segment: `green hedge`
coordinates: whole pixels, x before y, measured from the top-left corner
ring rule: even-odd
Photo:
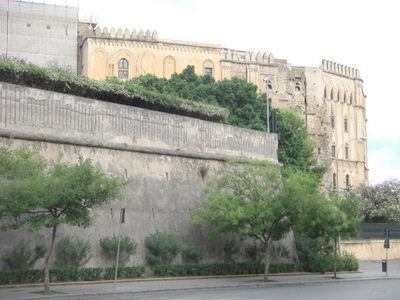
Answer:
[[[115,273],[115,268],[84,268],[80,269],[50,269],[50,281],[53,282],[82,281],[90,281],[114,279]],[[30,269],[28,270],[4,270],[0,271],[0,284],[4,285],[8,284],[44,282],[43,270]],[[136,278],[141,276],[145,271],[145,266],[135,266],[133,267],[120,267],[118,271],[118,278]]]
[[[322,272],[320,273],[328,272],[332,272],[334,264],[334,258],[333,254],[328,254],[322,255],[314,255],[310,256],[308,263],[304,265],[304,270],[311,272]],[[359,268],[359,263],[357,259],[354,255],[348,254],[347,253],[337,256],[337,271],[357,271]]]
[[[168,265],[160,265],[151,267],[151,268],[156,276],[164,277],[185,276],[198,276],[221,275],[232,275],[255,274],[260,274],[264,273],[264,264],[257,262],[245,262],[241,263],[225,263],[203,264]],[[291,263],[271,263],[269,269],[269,273],[281,273],[301,271],[302,269],[301,264]]]
[[[131,87],[127,89],[120,85],[100,81],[92,80],[82,76],[76,76],[61,72],[42,68],[32,65],[24,65],[9,61],[0,60],[0,81],[15,84],[73,95],[126,105],[138,107],[170,113],[192,117],[210,121],[220,122],[226,119],[228,115],[228,111],[223,108],[202,103],[188,100],[173,96],[149,91],[139,87]]]

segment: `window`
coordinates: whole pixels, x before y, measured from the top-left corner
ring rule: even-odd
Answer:
[[[332,177],[332,186],[335,191],[336,189],[336,174],[334,173]]]
[[[331,116],[331,128],[334,128],[335,126],[335,120],[334,116]]]
[[[333,146],[335,145],[331,146],[331,157],[334,158],[335,158],[336,150],[335,146]]]
[[[127,59],[123,58],[119,60],[118,65],[118,78],[124,79],[128,79],[129,77],[129,64]]]
[[[325,86],[324,90],[324,94],[323,98],[326,99],[327,97],[327,91]]]
[[[348,120],[346,116],[344,119],[344,131],[346,131],[347,133],[348,129]]]
[[[209,67],[205,67],[205,75],[209,75],[212,76],[213,74],[213,69]]]
[[[350,176],[348,173],[346,176],[346,187],[350,187]]]
[[[331,93],[331,100],[334,100],[334,91],[332,88]]]
[[[349,148],[347,144],[345,147],[345,159],[349,159]]]

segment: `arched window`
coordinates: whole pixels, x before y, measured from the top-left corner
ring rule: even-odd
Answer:
[[[347,94],[348,93],[344,92],[344,100],[343,98],[344,103],[347,103]]]
[[[124,79],[128,79],[129,77],[129,63],[127,59],[123,58],[119,60],[118,65],[118,78]]]
[[[346,176],[346,187],[350,187],[350,176],[348,173]]]
[[[331,93],[331,100],[334,100],[334,91],[332,88]]]
[[[324,91],[324,93],[323,98],[326,99],[327,97],[327,91],[325,86]]]
[[[334,128],[335,126],[335,117],[333,116],[331,116],[330,120],[331,128]]]
[[[334,158],[336,157],[336,149],[335,145],[332,145],[331,148],[331,157]]]
[[[349,148],[347,144],[346,143],[345,150],[345,159],[349,159]]]
[[[206,60],[203,64],[204,71],[204,75],[208,75],[213,76],[214,74],[214,63],[210,60]]]
[[[348,129],[348,120],[346,116],[345,115],[344,122],[344,131],[346,131],[347,133]]]
[[[337,100],[339,103],[340,99],[340,91],[338,91],[337,94]]]

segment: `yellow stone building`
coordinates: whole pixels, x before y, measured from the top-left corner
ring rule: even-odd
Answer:
[[[78,74],[87,76],[94,79],[103,79],[108,76],[114,76],[124,79],[149,73],[161,77],[169,78],[174,72],[179,73],[189,65],[194,65],[198,75],[210,74],[217,80],[235,77],[242,78],[258,86],[260,92],[264,92],[268,89],[268,94],[274,107],[291,109],[304,116],[310,132],[317,144],[315,152],[319,160],[331,166],[330,170],[326,175],[326,185],[328,189],[342,188],[368,182],[367,145],[363,138],[367,136],[366,127],[366,97],[363,91],[363,82],[357,69],[329,61],[323,60],[321,66],[315,67],[294,66],[282,59],[276,59],[272,54],[258,53],[228,49],[219,45],[160,39],[157,32],[115,29],[99,28],[93,24],[81,22],[78,27]]]

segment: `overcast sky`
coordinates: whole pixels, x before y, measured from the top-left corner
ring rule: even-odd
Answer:
[[[323,59],[329,60],[358,69],[364,82],[364,91],[367,96],[368,152],[370,183],[378,183],[390,177],[400,179],[400,126],[396,123],[400,118],[400,98],[396,91],[400,85],[397,81],[400,68],[400,43],[399,39],[400,23],[399,11],[396,0],[300,0],[251,0],[243,1],[221,0],[120,0],[107,1],[94,0],[46,0],[46,3],[56,2],[62,5],[79,6],[80,17],[98,21],[99,25],[108,27],[150,30],[157,30],[159,38],[219,44],[230,49],[272,53],[275,58],[287,59],[291,65],[319,67]]]

